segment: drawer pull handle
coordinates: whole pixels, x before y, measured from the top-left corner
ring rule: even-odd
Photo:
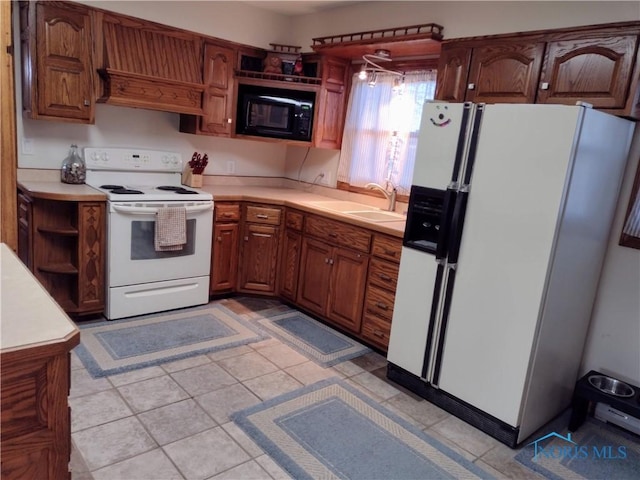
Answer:
[[[391,277],[385,274],[381,273],[382,274],[379,274],[380,279],[384,280],[385,281],[391,281],[392,279]]]
[[[396,251],[392,251],[385,249],[384,248],[384,253],[387,255],[395,257],[397,253]]]
[[[268,215],[264,214],[256,214],[256,218],[264,219],[268,219],[269,217]]]
[[[389,307],[384,303],[380,302],[376,302],[376,306],[381,309],[384,310],[388,310]]]
[[[329,232],[328,235],[329,236],[333,238],[336,238],[338,235],[334,232]]]
[[[222,237],[220,236],[218,236],[217,239],[218,242],[222,242]]]
[[[375,336],[379,338],[384,338],[384,332],[383,332],[379,330],[374,330],[373,332],[374,336]]]
[[[255,233],[253,233],[252,236],[257,237],[271,238],[272,236],[271,234]],[[246,236],[245,238],[247,238]]]
[[[232,217],[233,215],[233,213],[229,212],[224,212],[220,214],[222,215],[220,216],[227,217]]]
[[[334,264],[334,260],[333,259],[329,259],[329,264],[332,265]]]

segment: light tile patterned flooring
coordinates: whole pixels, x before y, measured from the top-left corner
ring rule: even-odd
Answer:
[[[72,410],[72,452],[71,467],[73,480],[258,479],[285,479],[290,477],[228,418],[231,413],[282,394],[330,377],[341,378],[498,478],[541,478],[514,460],[516,452],[430,403],[386,379],[386,360],[382,355],[371,353],[329,368],[319,366],[275,338],[261,342],[94,380],[73,353],[70,403]],[[250,313],[246,306],[234,299],[226,299],[224,304],[239,314]]]

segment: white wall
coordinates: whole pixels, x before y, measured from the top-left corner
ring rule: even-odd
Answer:
[[[319,13],[291,18],[248,7],[241,2],[166,1],[86,2],[92,5],[234,41],[269,48],[269,43],[301,44],[307,52],[313,37],[432,22],[444,25],[445,38],[502,33],[640,19],[640,2],[581,2],[398,2],[392,1],[364,2]],[[235,160],[237,173],[243,175],[286,176],[295,180],[307,149],[292,147],[288,149],[276,144],[182,134],[177,131],[178,115],[158,112],[98,105],[95,126],[68,125],[63,123],[17,119],[19,166],[58,169],[70,143],[95,146],[106,144],[174,149],[189,157],[193,151],[208,152],[212,160],[206,174],[225,174],[226,160]],[[629,381],[640,385],[640,251],[618,246],[617,242],[632,183],[632,176],[640,154],[640,128],[634,139],[634,147],[628,167],[593,315],[582,370],[595,369],[622,376]],[[330,171],[334,185],[340,151],[310,149],[300,178],[311,182],[320,171]],[[22,131],[35,141],[35,156],[24,155],[21,148]],[[20,95],[18,91],[17,108],[21,110]]]
[[[635,1],[368,1],[324,11],[311,15],[300,16],[291,24],[293,40],[297,45],[312,45],[312,38],[348,33],[403,26],[434,23],[444,26],[443,34],[445,39],[553,28],[636,20],[640,19],[640,2]]]

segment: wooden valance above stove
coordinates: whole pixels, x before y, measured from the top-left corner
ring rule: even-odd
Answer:
[[[103,68],[98,71],[104,82],[104,90],[100,102],[123,106],[137,107],[168,112],[202,115],[202,95],[205,89],[202,79],[202,57],[203,47],[201,37],[176,29],[126,16],[105,14],[103,26],[104,51]]]
[[[314,38],[312,48],[316,53],[353,60],[361,58],[364,54],[373,54],[378,50],[390,51],[394,58],[419,57],[424,57],[438,56],[440,52],[440,45],[443,38],[442,32],[444,27],[434,23],[427,24],[399,27]]]

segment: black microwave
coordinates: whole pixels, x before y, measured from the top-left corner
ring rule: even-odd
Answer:
[[[239,84],[238,89],[238,98],[236,122],[236,133],[246,135],[303,141],[311,141],[316,92],[265,87],[253,85]]]

